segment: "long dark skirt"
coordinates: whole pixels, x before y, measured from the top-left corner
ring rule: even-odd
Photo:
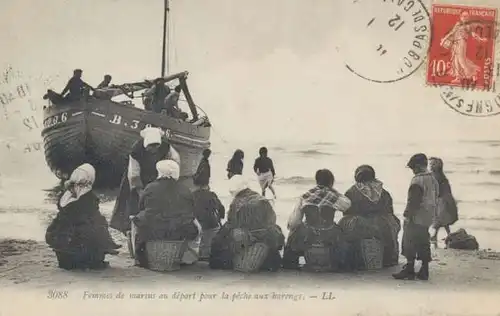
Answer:
[[[105,257],[105,253],[101,251],[92,250],[88,249],[80,249],[72,252],[55,250],[58,262],[59,268],[68,270],[85,269],[100,269],[104,268],[108,266],[106,262],[104,261]]]
[[[270,248],[269,253],[259,271],[277,271],[281,266],[281,257],[279,251],[283,246],[284,238],[278,226],[274,229],[263,230],[259,232],[249,232],[241,229],[241,237],[236,240],[233,236],[234,229],[229,227],[225,224],[219,231],[212,241],[211,248],[211,252],[209,260],[209,265],[211,269],[215,269],[228,270],[233,269],[233,258],[236,252],[240,251],[244,248],[250,246],[256,242],[259,241],[266,243]]]
[[[383,244],[384,248],[383,257],[383,265],[386,267],[398,265],[399,252],[398,234],[401,228],[400,223],[398,218],[391,214],[386,215],[362,216],[349,215],[345,216],[339,221],[339,225],[342,229],[343,233],[343,238],[349,245],[349,254],[347,255],[350,259],[349,268],[355,270],[364,269],[364,262],[361,255],[361,240],[375,238],[380,240]]]
[[[130,216],[138,214],[139,210],[139,193],[135,190],[130,190],[129,182],[127,177],[127,173],[126,171],[122,177],[119,193],[117,197],[110,221],[110,227],[116,229],[125,234],[131,229]]]
[[[458,211],[456,202],[451,194],[449,194],[439,198],[438,201],[437,215],[434,220],[433,227],[438,228],[451,225],[455,223],[458,219]]]
[[[425,226],[419,225],[412,222],[405,222],[403,230],[402,247],[402,254],[409,260],[420,260],[424,262],[430,262],[431,260],[430,239],[429,228]]]
[[[299,266],[299,258],[305,255],[305,251],[314,245],[319,244],[331,248],[332,259],[331,257],[332,266],[339,267],[339,268],[343,266],[344,256],[344,250],[343,243],[341,239],[341,229],[336,225],[326,229],[317,229],[302,223],[289,234],[285,247],[283,257],[283,267],[286,269],[297,269]]]

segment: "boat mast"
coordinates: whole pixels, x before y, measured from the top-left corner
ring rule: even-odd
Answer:
[[[165,77],[165,75],[169,73],[168,72],[170,67],[169,63],[169,59],[167,55],[169,52],[168,46],[169,46],[167,39],[169,31],[168,26],[169,1],[170,0],[164,0],[164,13],[163,34],[163,39],[162,58],[162,62],[161,77]]]

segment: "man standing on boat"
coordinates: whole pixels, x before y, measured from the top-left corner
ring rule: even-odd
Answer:
[[[61,93],[61,96],[65,98],[70,101],[76,101],[80,99],[84,94],[84,90],[87,89],[94,91],[95,89],[81,79],[83,71],[80,69],[75,69],[73,73],[73,77],[69,79],[68,83]],[[69,92],[67,96],[64,95]]]
[[[135,143],[129,156],[129,162],[127,170],[123,176],[119,192],[110,222],[110,227],[114,228],[125,234],[130,230],[130,223],[129,216],[138,214],[138,207],[139,197],[146,185],[155,180],[158,175],[156,165],[157,161],[168,159],[176,161],[180,166],[181,162],[179,153],[171,146],[167,140],[163,138],[161,130],[157,128],[148,127],[141,131],[141,139]]]

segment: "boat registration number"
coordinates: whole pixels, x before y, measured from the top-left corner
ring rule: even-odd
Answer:
[[[67,121],[68,117],[68,113],[67,112],[63,112],[58,114],[47,118],[43,121],[43,125],[45,128],[52,127],[61,123],[63,123]]]
[[[112,119],[109,120],[109,123],[116,125],[120,125],[136,130],[136,129],[141,130],[146,127],[156,127],[160,128],[163,132],[164,136],[165,136],[170,139],[171,133],[170,129],[166,129],[161,127],[156,126],[136,120],[132,120],[131,122],[127,122],[123,120],[122,116],[114,114]]]

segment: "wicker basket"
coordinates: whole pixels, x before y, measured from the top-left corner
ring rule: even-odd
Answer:
[[[208,229],[203,231],[200,243],[199,258],[201,260],[205,260],[209,259],[211,251],[211,244],[213,239],[219,231],[219,227],[214,229]]]
[[[182,256],[186,249],[187,245],[187,241],[175,241],[157,240],[155,241],[150,241],[146,242],[146,251],[149,269],[155,271],[172,271],[179,270]]]
[[[333,269],[331,253],[331,248],[325,246],[321,244],[315,244],[306,250],[304,255],[306,264],[305,267],[307,270],[319,272],[327,271],[331,271]]]
[[[361,255],[364,265],[367,270],[377,270],[383,268],[383,246],[382,242],[377,239],[365,239],[361,240]]]
[[[269,252],[269,248],[266,244],[262,243],[256,243],[251,246],[243,250],[235,255],[233,259],[233,270],[246,273],[257,272],[264,262]]]

